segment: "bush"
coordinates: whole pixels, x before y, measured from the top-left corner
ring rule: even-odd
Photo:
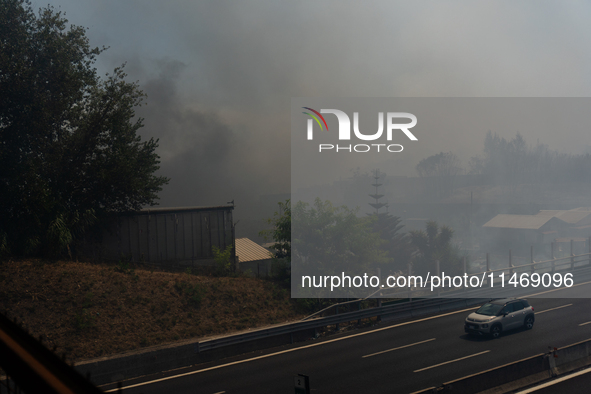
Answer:
[[[212,251],[214,255],[216,275],[220,276],[228,276],[234,271],[232,265],[232,254],[233,246],[229,244],[223,251],[216,246],[212,246]]]

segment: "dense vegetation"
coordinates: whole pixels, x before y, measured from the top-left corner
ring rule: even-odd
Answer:
[[[137,131],[142,127],[142,119],[135,117],[134,108],[142,103],[144,95],[136,83],[126,82],[123,67],[117,68],[103,80],[92,65],[105,48],[90,48],[84,28],[69,24],[62,14],[49,6],[34,14],[30,2],[22,0],[7,0],[0,3],[0,127],[0,250],[2,254],[58,256],[66,254],[76,237],[109,213],[135,209],[154,204],[157,199],[157,193],[168,179],[154,174],[159,167],[156,140],[141,141]]]

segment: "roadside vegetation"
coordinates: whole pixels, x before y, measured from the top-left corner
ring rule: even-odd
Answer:
[[[46,346],[74,361],[99,357],[166,343],[225,334],[298,319],[304,316],[290,296],[288,290],[268,280],[246,277],[229,277],[194,275],[189,268],[184,272],[165,272],[136,267],[123,263],[114,265],[26,259],[0,261],[0,312],[18,320],[36,338],[42,337]]]

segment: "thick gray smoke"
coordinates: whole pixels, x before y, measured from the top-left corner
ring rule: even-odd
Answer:
[[[567,7],[547,3],[541,8],[537,2],[454,2],[330,1],[316,2],[232,1],[162,2],[130,1],[50,0],[50,4],[66,12],[71,23],[87,27],[91,45],[109,47],[96,64],[102,74],[127,61],[129,80],[137,80],[148,95],[148,105],[137,112],[145,118],[144,136],[160,138],[161,173],[173,179],[161,195],[161,206],[216,205],[236,199],[237,213],[246,208],[240,201],[257,201],[259,195],[290,192],[290,97],[475,97],[588,96],[591,92],[590,68],[591,50],[586,40],[591,33],[587,18],[590,6],[584,2]],[[443,151],[454,151],[464,163],[480,152],[485,131],[470,130],[466,136],[439,136],[449,144],[462,141],[461,151],[432,139],[427,148],[413,157],[414,162],[395,166],[404,174],[387,171],[389,175],[415,176],[414,167],[422,159]],[[540,135],[538,130],[493,130],[508,139],[520,132],[529,141],[540,141],[564,152],[581,154],[581,138],[564,138],[558,133]],[[45,2],[33,1],[33,7],[45,6]]]
[[[161,194],[161,206],[222,205],[233,199],[239,204],[245,200],[251,201],[261,194],[281,192],[289,189],[289,155],[285,155],[289,148],[285,144],[274,151],[265,149],[265,141],[261,144],[262,130],[253,129],[252,125],[233,122],[222,115],[223,110],[217,111],[190,99],[190,95],[183,91],[185,77],[187,73],[187,65],[179,61],[166,58],[141,62],[135,57],[126,66],[127,72],[140,80],[141,87],[147,95],[146,104],[137,109],[136,115],[144,119],[144,128],[140,130],[143,138],[159,138],[159,153],[161,157],[161,174],[172,179]],[[278,168],[284,171],[283,178],[277,173]],[[266,179],[265,173],[273,176]],[[269,160],[276,160],[274,166]]]

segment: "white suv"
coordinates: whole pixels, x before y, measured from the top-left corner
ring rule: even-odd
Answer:
[[[465,320],[464,329],[466,333],[482,335],[488,334],[494,338],[498,338],[502,332],[522,327],[528,329],[532,329],[535,321],[534,308],[524,299],[500,299],[498,300],[493,300],[481,306],[477,311],[470,314]]]

